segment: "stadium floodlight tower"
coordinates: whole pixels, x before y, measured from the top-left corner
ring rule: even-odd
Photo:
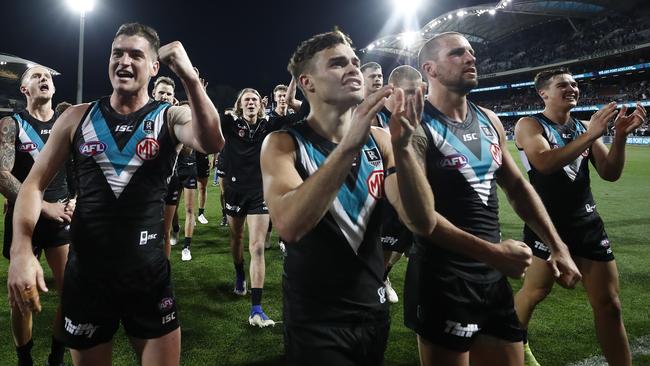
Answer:
[[[67,0],[68,6],[73,10],[79,12],[80,15],[79,38],[78,71],[76,104],[82,103],[83,95],[83,71],[84,37],[84,31],[85,17],[86,13],[92,10],[94,6],[94,0]]]

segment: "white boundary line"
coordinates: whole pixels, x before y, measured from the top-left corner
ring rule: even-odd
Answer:
[[[650,355],[650,335],[646,335],[635,339],[630,345],[632,357],[640,355]],[[603,356],[592,356],[592,357],[573,363],[566,365],[569,366],[607,366],[607,362]]]

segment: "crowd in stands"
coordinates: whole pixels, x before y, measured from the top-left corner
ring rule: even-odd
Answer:
[[[480,74],[486,74],[515,69],[549,64],[560,61],[585,57],[627,46],[650,42],[650,18],[642,16],[632,18],[622,15],[610,15],[598,19],[581,23],[573,21],[576,31],[568,21],[560,20],[541,26],[534,27],[522,32],[518,32],[506,39],[484,45],[477,45],[476,50],[481,60],[478,65]],[[539,37],[539,31],[544,31],[544,37]]]
[[[650,99],[650,83],[646,80],[629,82],[622,85],[599,82],[583,82],[579,84],[580,90],[580,94],[579,105],[595,105],[604,104],[612,101],[625,102]],[[537,94],[534,88],[531,87],[523,89],[512,89],[506,96],[501,93],[493,96],[487,95],[483,96],[479,94],[470,95],[471,98],[481,105],[496,112],[537,110],[543,108],[543,103],[541,99]]]

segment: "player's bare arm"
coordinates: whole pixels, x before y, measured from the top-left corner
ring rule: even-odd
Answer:
[[[529,161],[536,169],[544,174],[551,174],[561,169],[572,162],[602,136],[606,129],[608,123],[616,114],[616,104],[613,102],[606,105],[598,111],[592,116],[586,132],[577,137],[575,140],[560,148],[552,148],[543,136],[543,131],[541,126],[532,117],[524,117],[517,122],[515,129],[515,137],[517,145],[523,149]]]
[[[218,151],[223,147],[224,141],[217,110],[207,94],[199,76],[193,67],[185,50],[180,42],[176,41],[159,48],[159,60],[168,66],[180,79],[187,95],[190,106],[190,117],[186,118],[188,113],[175,113],[170,111],[170,124],[173,128],[174,134],[180,143],[187,145],[203,153],[212,153]],[[181,108],[183,107],[170,107],[170,109]]]
[[[619,179],[623,171],[625,160],[625,149],[627,137],[642,124],[647,121],[647,116],[645,108],[637,101],[635,111],[627,115],[627,107],[623,106],[617,116],[614,123],[614,128],[615,134],[609,150],[601,140],[596,140],[592,147],[592,161],[600,177],[605,180],[610,181],[615,181]],[[588,125],[591,125],[591,120]]]
[[[405,97],[403,90],[397,88],[394,90],[397,109],[392,115],[390,124],[391,130],[390,136],[381,128],[373,127],[372,133],[379,144],[387,160],[387,170],[396,169],[397,173],[388,175],[385,182],[385,192],[389,201],[395,208],[400,218],[411,231],[421,236],[429,236],[435,227],[436,222],[434,198],[432,191],[425,174],[424,162],[418,159],[411,142],[414,131],[419,126],[424,105],[422,91],[418,90],[414,96]]]
[[[24,182],[16,200],[13,225],[14,231],[11,249],[11,258],[8,276],[8,283],[9,301],[18,305],[22,312],[40,311],[41,307],[37,288],[42,291],[48,291],[43,276],[43,271],[37,259],[32,252],[32,235],[41,212],[43,192],[53,178],[69,157],[72,138],[77,126],[89,105],[85,104],[72,107],[62,114],[54,125],[48,140]],[[62,205],[63,219],[70,222],[70,218]]]
[[[530,183],[524,177],[518,168],[508,150],[505,138],[505,131],[500,121],[494,112],[486,109],[482,109],[490,119],[499,133],[502,156],[502,166],[498,172],[497,181],[506,194],[511,205],[520,218],[530,226],[551,249],[551,256],[548,262],[559,284],[572,289],[581,278],[580,273],[570,255],[567,247],[558,234],[541,200]]]

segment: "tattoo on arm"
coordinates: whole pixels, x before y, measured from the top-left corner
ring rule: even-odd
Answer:
[[[0,121],[0,191],[8,200],[15,201],[21,184],[11,173],[15,160],[15,146],[16,126],[14,120],[10,118],[5,118]]]

